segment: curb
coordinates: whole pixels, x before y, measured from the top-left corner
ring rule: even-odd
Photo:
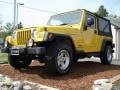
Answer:
[[[32,82],[24,80],[23,82],[26,83],[34,85],[37,85],[38,86],[40,90],[58,90],[60,89],[50,87],[48,86],[37,83]]]
[[[5,66],[9,65],[8,62],[0,62],[0,66]]]
[[[41,83],[36,83],[24,80],[25,81],[17,80],[18,81],[12,80],[14,79],[10,77],[5,75],[0,74],[0,90],[60,90],[57,88],[55,88],[40,84]]]
[[[109,79],[101,79],[95,80],[93,86],[92,85],[92,90],[120,90],[119,84],[114,84],[114,82],[120,80],[120,74],[118,75],[117,75]]]
[[[120,80],[120,74],[118,75],[117,75],[113,77],[110,79],[109,79],[111,83],[115,83],[113,82]]]
[[[8,62],[0,62],[0,64],[8,64]]]

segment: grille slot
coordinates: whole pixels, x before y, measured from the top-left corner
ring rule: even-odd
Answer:
[[[31,37],[31,30],[23,30],[25,31],[21,31],[17,32],[17,41],[18,45],[25,45],[27,42]]]

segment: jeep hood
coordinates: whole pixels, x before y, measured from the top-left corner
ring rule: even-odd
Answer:
[[[73,34],[76,33],[77,29],[79,29],[78,25],[72,26],[68,25],[65,25],[61,26],[40,26],[39,29],[40,31],[44,31],[42,30],[49,32],[57,33],[62,34],[71,34],[69,33]]]

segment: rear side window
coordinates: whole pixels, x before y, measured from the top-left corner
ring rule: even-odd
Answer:
[[[99,30],[103,32],[108,32],[109,33],[110,32],[109,27],[109,22],[100,18],[99,19]]]
[[[111,31],[110,25],[109,21],[105,20],[101,18],[98,18],[99,30],[100,33],[104,35],[111,35],[112,34]]]

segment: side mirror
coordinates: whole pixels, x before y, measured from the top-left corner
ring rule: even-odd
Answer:
[[[87,18],[87,26],[91,26],[95,23],[94,22],[93,18]]]

